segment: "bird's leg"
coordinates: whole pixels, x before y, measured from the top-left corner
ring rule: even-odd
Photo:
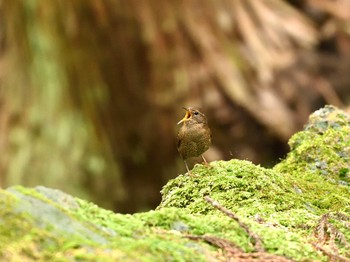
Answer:
[[[208,166],[208,163],[202,154],[201,156],[206,166],[207,164]]]
[[[209,163],[207,162],[203,155],[201,155],[202,159],[204,160],[204,164],[206,167],[210,167]]]
[[[184,161],[185,165],[187,170],[190,175],[191,172],[190,171],[187,163],[185,159]]]

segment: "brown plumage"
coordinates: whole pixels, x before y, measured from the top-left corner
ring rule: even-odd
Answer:
[[[184,108],[186,111],[185,117],[180,121],[179,120],[178,124],[183,123],[183,124],[178,133],[177,142],[177,147],[178,151],[183,159],[185,163],[187,171],[190,172],[186,161],[189,158],[201,156],[206,164],[207,163],[205,159],[202,154],[207,151],[211,143],[211,132],[208,126],[207,120],[205,115],[196,108],[190,107],[188,108]]]

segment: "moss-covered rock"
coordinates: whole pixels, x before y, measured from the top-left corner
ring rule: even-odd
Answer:
[[[210,166],[196,165],[191,175],[181,175],[168,182],[162,190],[162,201],[156,210],[130,215],[117,214],[80,199],[75,198],[57,190],[41,187],[32,188],[14,187],[0,191],[0,257],[2,261],[206,261],[244,260],[249,261],[285,261],[289,259],[300,261],[327,261],[328,257],[339,260],[350,256],[349,252],[350,190],[349,182],[350,156],[350,123],[348,114],[329,106],[314,113],[303,131],[296,134],[290,140],[291,151],[283,161],[270,170],[245,161],[236,160],[211,162]],[[218,210],[218,206],[226,209],[240,219],[237,221]],[[261,240],[264,251],[257,252],[256,241],[252,232]],[[203,197],[207,196],[219,202],[209,204]]]
[[[309,117],[309,121],[302,132],[295,134],[289,141],[291,151],[286,159],[277,165],[274,169],[279,172],[288,174],[292,176],[296,179],[302,178],[304,180],[314,180],[318,183],[323,181],[346,186],[350,186],[350,115],[331,106],[326,107],[317,111]],[[348,190],[349,187],[340,187]],[[349,196],[347,200],[349,204]]]

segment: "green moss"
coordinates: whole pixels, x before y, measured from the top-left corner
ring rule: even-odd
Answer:
[[[41,203],[52,204],[50,200],[33,189],[26,189],[17,187],[7,191],[0,191],[0,199],[2,206],[0,224],[0,258],[14,260],[13,251],[20,262],[25,259],[42,261],[58,260],[69,257],[76,259],[100,261],[115,261],[119,259],[126,261],[132,261],[139,260],[141,256],[143,261],[153,261],[168,257],[180,262],[183,258],[187,261],[205,261],[207,251],[211,249],[209,245],[202,243],[194,243],[173,231],[167,232],[165,224],[152,225],[152,219],[146,214],[144,219],[140,213],[138,216],[114,214],[113,212],[101,209],[95,205],[82,200],[76,199],[80,207],[73,209],[68,209],[63,206],[60,207],[72,220],[72,224],[76,220],[85,225],[87,232],[93,230],[106,238],[107,242],[101,245],[95,238],[83,238],[78,234],[67,235],[52,224],[44,225],[46,221],[39,218],[27,212],[22,203],[26,199],[35,204]],[[24,191],[26,197],[20,200]],[[43,216],[49,215],[44,212]],[[38,226],[39,223],[45,226]],[[162,221],[157,218],[155,220]]]
[[[329,106],[316,112],[309,117],[311,118],[304,130],[296,134],[290,139],[289,143],[291,150],[286,159],[274,167],[274,170],[283,174],[286,179],[293,180],[295,185],[303,192],[303,197],[308,200],[311,204],[320,208],[320,209],[337,210],[350,205],[349,192],[350,194],[350,176],[349,172],[350,166],[350,118],[341,111]]]
[[[247,161],[233,160],[212,162],[209,168],[198,164],[192,172],[193,176],[180,176],[169,182],[162,190],[163,199],[157,210],[166,210],[170,207],[180,208],[196,216],[202,217],[195,220],[199,222],[208,225],[209,218],[214,217],[219,220],[217,222],[221,227],[224,220],[230,225],[231,229],[225,228],[224,232],[231,232],[233,235],[222,233],[221,236],[236,243],[247,251],[251,250],[246,234],[233,220],[228,218],[212,207],[203,199],[204,195],[209,195],[223,206],[229,209],[236,214],[256,232],[260,235],[267,251],[295,259],[304,257],[320,260],[320,256],[311,245],[305,243],[305,239],[309,236],[311,228],[315,226],[323,210],[309,202],[299,191],[295,189],[293,181],[287,180],[282,174],[270,169],[266,169],[255,165]],[[201,225],[205,232],[221,232],[217,227],[211,230]]]
[[[43,249],[47,248],[50,241],[45,234],[45,230],[41,230],[34,228],[32,224],[33,222],[32,218],[26,213],[18,212],[20,213],[14,212],[13,207],[19,203],[19,199],[9,192],[1,190],[0,199],[1,206],[0,213],[0,257],[4,259],[11,257],[11,261],[15,261],[14,257],[12,257],[12,253],[17,257],[22,259],[16,259],[21,262],[24,258],[31,259],[36,259],[38,251],[33,243],[34,241],[41,242]]]
[[[277,212],[294,208],[304,208],[305,204],[304,199],[294,190],[292,182],[287,180],[283,175],[275,171],[256,166],[247,161],[235,160],[225,161],[212,162],[210,168],[197,165],[193,171],[194,176],[180,176],[168,183],[162,190],[163,198],[161,203],[158,208],[169,207],[173,207],[188,208],[191,212],[205,214],[213,212],[213,209],[207,204],[203,198],[205,195],[209,195],[234,212],[238,212],[247,217],[259,214],[265,216]]]
[[[153,211],[131,215],[125,215],[115,214],[109,211],[103,210],[92,204],[79,199],[78,201],[81,207],[77,213],[79,217],[86,219],[97,225],[102,226],[114,231],[118,237],[117,246],[120,246],[120,241],[123,237],[125,242],[125,250],[132,254],[137,250],[144,249],[143,252],[150,252],[154,255],[169,255],[174,256],[174,251],[178,252],[182,250],[179,254],[183,257],[188,256],[189,261],[194,260],[195,256],[199,259],[205,259],[204,251],[200,254],[194,255],[192,248],[181,249],[185,246],[192,246],[196,249],[205,249],[199,244],[195,244],[184,237],[180,235],[180,233],[197,235],[210,234],[220,237],[230,237],[244,248],[249,249],[249,242],[248,237],[245,232],[229,219],[227,217],[221,218],[215,216],[209,217],[195,216],[189,213],[185,210],[174,208],[165,208],[161,210]],[[158,246],[161,238],[164,243],[164,247]]]
[[[350,117],[334,107],[329,106],[316,112],[310,116],[310,119],[304,130],[296,134],[290,139],[289,143],[291,150],[286,159],[276,166],[275,170],[283,173],[287,173],[297,178],[302,177],[306,179],[314,179],[313,175],[320,176],[329,182],[346,186],[349,186],[350,180],[349,170],[350,166]]]
[[[143,223],[136,219],[131,215],[126,214],[124,215],[115,213],[111,211],[102,209],[94,204],[80,199],[76,199],[80,207],[74,213],[79,219],[87,220],[90,224],[100,226],[98,227],[111,235],[128,237],[132,236],[134,232],[138,231],[143,229]]]
[[[195,254],[188,239],[184,238],[178,234],[166,231],[169,227],[169,223],[173,223],[180,210],[169,211],[166,215],[158,214],[163,212],[157,212],[153,211],[132,215],[126,215],[116,214],[108,210],[104,210],[93,204],[79,199],[77,199],[80,207],[75,214],[82,219],[86,220],[111,234],[110,241],[111,247],[120,249],[131,257],[138,259],[142,257],[143,261],[148,261],[161,260],[166,257],[171,257],[176,261],[180,261],[185,258],[188,262],[197,260],[201,261],[205,261],[205,252]],[[198,244],[197,248],[205,250],[205,249]]]
[[[163,208],[163,209],[155,211],[138,214],[134,215],[144,221],[145,225],[152,228],[160,228],[165,230],[169,230],[173,232],[180,232],[184,234],[197,235],[205,235],[205,234],[221,238],[229,239],[238,246],[248,251],[251,250],[250,242],[246,233],[237,223],[227,217],[219,215],[212,215],[204,216],[196,214],[190,214],[186,209],[170,208]]]
[[[290,142],[291,150],[286,159],[272,169],[267,169],[254,165],[250,162],[237,160],[212,162],[209,167],[198,165],[192,171],[193,176],[179,176],[165,185],[162,191],[163,199],[158,209],[173,207],[185,209],[192,214],[197,214],[206,216],[215,215],[218,211],[213,209],[203,198],[208,195],[236,214],[253,228],[262,237],[265,248],[271,252],[284,255],[294,259],[311,258],[319,260],[321,256],[315,250],[310,243],[315,241],[312,236],[321,215],[331,211],[341,211],[347,210],[350,204],[349,194],[350,144],[350,120],[349,116],[332,107],[326,107],[312,115],[309,122],[304,131],[298,133],[291,138]]]
[[[313,243],[321,241],[315,237],[324,226],[319,225],[324,214],[328,214],[328,227],[324,234],[333,234],[340,254],[345,257],[350,255],[348,251],[350,235],[348,228],[350,217],[349,181],[350,159],[350,121],[349,116],[332,107],[327,107],[314,113],[304,131],[295,134],[290,141],[291,150],[286,159],[271,169],[262,168],[247,161],[236,160],[211,162],[209,167],[198,165],[192,170],[192,176],[181,175],[170,181],[162,188],[162,201],[156,210],[130,215],[117,214],[80,199],[74,198],[60,191],[41,187],[33,189],[18,187],[0,191],[0,259],[6,261],[24,261],[28,260],[45,261],[209,261],[217,260],[223,254],[218,248],[203,241],[191,239],[187,236],[209,236],[230,241],[246,252],[254,251],[252,239],[237,222],[218,211],[204,200],[204,196],[209,196],[234,213],[260,237],[266,251],[287,257],[297,261],[325,261],[329,259],[313,248]]]

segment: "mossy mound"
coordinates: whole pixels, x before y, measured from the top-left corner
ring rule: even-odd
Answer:
[[[327,182],[322,178],[311,181],[291,178],[289,174],[283,174],[271,169],[267,169],[254,165],[248,161],[232,160],[227,162],[221,161],[211,163],[209,168],[198,164],[192,171],[192,176],[182,175],[169,182],[162,190],[163,199],[158,209],[173,207],[185,209],[192,214],[200,214],[205,217],[216,216],[223,216],[204,200],[204,196],[208,195],[240,217],[246,223],[263,239],[264,246],[267,251],[297,260],[308,259],[321,259],[312,244],[317,242],[314,233],[322,215],[332,211],[337,212],[343,211],[350,219],[350,209],[348,205],[349,197],[349,188],[342,188],[337,184]],[[341,228],[342,234],[346,235],[349,240],[350,236],[344,223]],[[309,188],[313,185],[311,191],[303,191],[299,188]],[[241,243],[230,236],[225,236],[237,243]],[[333,194],[322,195],[327,189]],[[346,247],[343,245],[342,253],[346,254]],[[239,234],[235,231],[232,235]],[[334,199],[334,205],[330,205]]]
[[[168,182],[162,190],[162,202],[156,210],[130,215],[117,214],[100,208],[95,205],[68,195],[60,191],[41,187],[32,188],[14,187],[0,191],[0,257],[2,261],[199,261],[284,261],[290,259],[298,261],[312,261],[343,260],[350,255],[350,232],[348,228],[350,219],[349,152],[350,135],[349,116],[334,107],[327,107],[314,113],[304,131],[295,134],[290,141],[291,150],[286,159],[270,170],[245,161],[236,160],[211,162],[209,166],[197,165],[192,171],[192,175],[181,175]],[[224,208],[240,219],[232,219],[224,212],[218,210],[218,206]],[[257,252],[257,237],[260,241],[264,250]],[[208,196],[219,203],[207,203],[204,196]]]
[[[274,169],[279,172],[289,174],[297,179],[317,180],[318,183],[325,181],[335,184],[350,186],[350,116],[343,111],[337,109],[331,106],[327,106],[317,111],[310,116],[309,121],[302,132],[295,134],[289,141],[291,151],[286,159],[277,165]]]
[[[185,209],[169,208],[130,215],[116,214],[80,199],[76,199],[57,190],[41,187],[30,189],[17,186],[4,190],[0,190],[0,201],[2,208],[0,212],[0,257],[2,261],[167,261],[222,261],[227,258],[219,249],[207,243],[206,237],[213,240],[233,242],[241,248],[242,252],[251,252],[253,248],[248,235],[239,225],[227,217],[216,214],[208,215],[191,214]],[[277,230],[276,233],[272,233],[271,238],[280,235],[281,242],[274,240],[275,244],[271,242],[271,249],[276,249],[282,242],[283,246],[277,253],[293,256],[289,246],[299,240],[299,236],[294,234],[286,236]],[[300,249],[310,257],[319,257],[309,245]]]
[[[331,106],[327,106],[312,114],[304,130],[294,135],[289,141],[291,151],[285,160],[275,166],[274,170],[283,174],[283,176],[289,179],[301,193],[303,197],[321,209],[337,211],[349,207],[350,203],[350,116],[343,111]]]
[[[201,214],[206,215],[216,213],[214,209],[206,203],[203,197],[208,195],[239,216],[247,221],[251,222],[250,226],[260,233],[267,247],[270,240],[282,243],[281,239],[275,235],[271,238],[271,230],[264,232],[258,221],[264,221],[262,225],[271,224],[276,225],[276,231],[280,230],[296,234],[304,238],[298,243],[294,243],[296,250],[301,250],[301,246],[305,243],[316,242],[312,238],[319,223],[321,216],[330,212],[344,214],[350,217],[350,190],[349,181],[350,159],[350,116],[330,105],[312,114],[309,121],[304,130],[294,135],[290,141],[291,150],[286,159],[271,169],[266,169],[241,160],[221,161],[211,163],[209,168],[198,164],[192,171],[192,176],[185,175],[179,176],[167,184],[162,191],[163,199],[158,208],[170,207],[185,208],[194,214]],[[350,234],[343,222],[340,232],[350,240]],[[350,246],[344,245],[342,253],[350,255],[345,250]],[[282,251],[283,255],[291,256]],[[275,251],[280,251],[281,245]]]
[[[167,209],[163,211],[153,211],[132,215],[126,215],[116,214],[110,211],[102,209],[91,203],[74,198],[57,190],[40,187],[29,189],[17,186],[4,190],[0,190],[0,201],[1,205],[0,214],[0,255],[1,261],[146,261],[161,261],[166,258],[176,261],[205,261],[211,253],[215,254],[214,249],[207,244],[194,242],[175,233],[178,227],[185,229],[187,224],[192,225],[199,223],[195,217],[175,209]],[[170,231],[173,226],[174,232]]]
[[[192,175],[181,175],[170,181],[162,190],[163,199],[158,208],[169,207],[187,208],[193,213],[207,214],[215,211],[204,201],[203,197],[208,195],[220,202],[223,205],[239,215],[242,215],[247,217],[257,215],[265,216],[293,208],[304,209],[306,204],[301,196],[281,174],[273,170],[257,166],[247,161],[235,160],[223,161],[212,162],[209,167],[198,165],[192,170]]]
[[[243,210],[245,215],[255,214],[262,210],[267,213],[286,210],[293,208],[312,209],[317,213],[327,210],[337,210],[350,205],[349,191],[350,181],[350,116],[330,105],[312,114],[309,121],[304,130],[294,135],[289,142],[291,150],[286,159],[271,169],[266,169],[241,160],[221,161],[211,163],[210,168],[198,165],[192,170],[193,176],[184,175],[170,181],[162,190],[163,198],[159,208],[170,206],[175,207],[188,208],[193,212],[205,213],[209,210],[201,198],[205,195],[212,195],[216,200],[224,201],[226,207],[236,211]]]

